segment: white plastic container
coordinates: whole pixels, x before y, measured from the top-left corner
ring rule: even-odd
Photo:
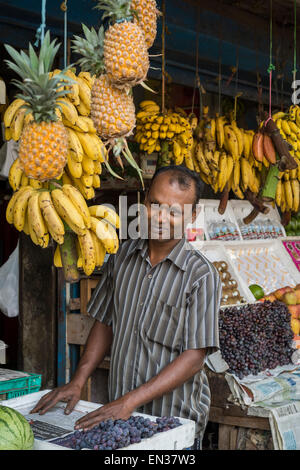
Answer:
[[[42,391],[0,402],[3,406],[8,406],[18,411],[26,417],[26,419],[37,420],[41,425],[45,424],[45,429],[48,425],[62,428],[67,432],[62,434],[63,435],[74,431],[74,424],[76,420],[88,413],[102,406],[101,404],[88,402],[81,400],[79,401],[70,415],[65,415],[64,411],[66,403],[60,402],[52,409],[43,415],[36,414],[29,414],[31,410],[43,395],[51,390],[44,390]],[[143,439],[140,443],[131,445],[117,450],[177,450],[189,448],[193,445],[195,437],[195,422],[184,418],[179,418],[182,425],[178,427],[155,435],[149,438]],[[34,446],[34,450],[71,450],[67,448],[57,445],[46,440],[35,439]],[[139,413],[132,413],[136,416],[138,415],[149,419],[155,422],[156,417]]]
[[[253,207],[249,201],[245,200],[230,200],[230,204],[232,208],[234,215],[240,230],[242,239],[249,242],[251,235],[246,236],[244,232],[250,230],[251,224],[247,225],[243,224],[243,219],[250,214],[253,209]],[[278,229],[282,234],[278,233],[278,237],[274,232],[273,236],[269,236],[265,235],[265,239],[274,239],[287,236],[281,221],[279,213],[277,207],[274,208],[271,204],[265,203],[263,204],[268,207],[270,211],[265,215],[260,212],[254,220],[253,224],[266,224],[268,220],[272,223],[277,225]],[[252,235],[252,239],[259,239],[258,236]]]
[[[294,286],[300,282],[300,273],[295,266],[282,244],[280,240],[252,240],[245,242],[228,242],[224,247],[234,269],[237,277],[241,279],[244,285],[248,287],[253,284],[261,285],[266,295],[284,286]]]
[[[235,240],[242,240],[242,236],[229,200],[227,204],[226,210],[223,214],[219,214],[218,209],[220,201],[218,200],[204,199],[200,201],[204,206],[204,224],[205,234],[206,240],[219,241],[227,241],[227,237],[220,235],[219,239],[214,238],[210,232],[211,224],[221,224],[223,220],[226,224],[230,224],[234,227],[235,233]]]

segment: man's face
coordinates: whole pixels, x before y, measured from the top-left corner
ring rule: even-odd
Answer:
[[[148,233],[149,239],[153,239],[164,242],[163,241],[182,238],[184,234],[186,226],[195,217],[195,213],[192,214],[192,208],[195,198],[195,188],[193,182],[190,188],[182,190],[177,182],[169,182],[172,176],[170,172],[166,172],[157,176],[148,193],[145,200],[145,205],[147,209],[148,225]]]

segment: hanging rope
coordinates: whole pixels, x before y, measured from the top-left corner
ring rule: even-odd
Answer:
[[[36,32],[36,41],[34,44],[37,48],[39,44],[39,42],[43,43],[45,33],[46,21],[46,0],[42,0],[41,15],[41,23],[39,27]]]
[[[67,63],[67,33],[67,0],[64,0],[60,7],[61,9],[64,13],[64,68],[66,68],[68,64]]]
[[[165,0],[163,0],[162,5],[162,113],[165,114],[165,44],[166,14],[166,5]]]
[[[296,0],[294,0],[294,61],[293,78],[293,82],[297,81],[296,80],[297,70],[297,17],[296,12],[297,14],[297,9]],[[293,104],[295,104],[294,102]]]
[[[269,76],[269,116],[267,120],[265,121],[265,125],[267,124],[270,119],[272,119],[272,73],[274,69],[275,71],[275,67],[272,62],[273,48],[273,16],[272,9],[273,11],[272,4],[272,0],[270,0],[270,57],[268,70]]]

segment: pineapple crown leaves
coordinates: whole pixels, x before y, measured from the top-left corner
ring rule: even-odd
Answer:
[[[50,35],[47,31],[38,56],[34,50],[31,44],[29,44],[29,52],[27,55],[24,51],[18,52],[9,45],[5,45],[6,50],[14,61],[6,60],[7,65],[18,75],[24,80],[11,80],[21,92],[17,96],[25,101],[24,107],[28,112],[32,112],[35,122],[48,121],[57,121],[57,116],[55,112],[57,98],[71,92],[64,87],[71,85],[76,82],[64,74],[65,70],[49,79],[49,73],[52,67],[55,56],[60,46],[56,44],[56,39],[50,43]]]
[[[131,0],[99,0],[97,5],[93,8],[105,11],[101,19],[110,18],[114,22],[116,22],[130,19],[131,20],[133,16],[137,16],[137,14],[132,8],[131,4]]]
[[[83,34],[84,32],[84,37],[74,36],[74,40],[72,40],[73,45],[71,47],[74,52],[82,56],[77,62],[77,63],[83,71],[90,72],[98,76],[105,72],[104,59],[103,49],[104,39],[104,28],[102,25],[97,32],[93,27],[90,30],[86,25],[82,24]]]

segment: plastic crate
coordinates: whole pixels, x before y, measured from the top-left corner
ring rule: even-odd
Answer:
[[[0,400],[5,400],[25,395],[35,392],[37,392],[41,389],[42,375],[40,374],[35,374],[29,373],[27,377],[22,377],[1,381],[0,382]]]

